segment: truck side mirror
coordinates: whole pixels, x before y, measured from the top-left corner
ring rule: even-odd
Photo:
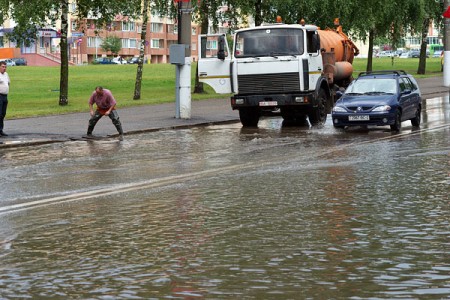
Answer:
[[[219,36],[218,43],[218,51],[217,55],[218,59],[223,60],[225,59],[225,36]]]

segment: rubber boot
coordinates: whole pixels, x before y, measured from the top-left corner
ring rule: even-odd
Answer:
[[[88,126],[87,133],[88,136],[91,136],[94,129],[94,126]]]
[[[123,141],[123,131],[120,121],[116,121],[114,124],[119,134],[119,140]]]
[[[120,135],[123,135],[123,130],[120,122],[118,122],[114,124],[117,130]]]

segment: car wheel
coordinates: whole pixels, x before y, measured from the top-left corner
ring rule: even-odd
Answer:
[[[416,111],[416,114],[414,118],[412,119],[411,120],[411,124],[416,127],[420,126],[421,120],[421,110],[420,106],[419,106]]]
[[[244,127],[257,127],[258,122],[260,117],[258,109],[252,108],[242,108],[240,109],[239,110],[239,114],[240,120],[241,122]]]
[[[317,107],[313,108],[311,113],[308,115],[311,125],[317,125],[325,123],[327,116],[326,105],[327,107],[327,101],[326,92],[322,89],[321,88],[318,94],[318,100],[317,98],[318,103]]]
[[[399,132],[401,129],[401,112],[399,111],[397,111],[397,113],[395,117],[395,121],[393,125],[390,125],[391,131],[394,131]]]

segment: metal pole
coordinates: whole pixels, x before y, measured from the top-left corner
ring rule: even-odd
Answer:
[[[179,108],[180,118],[187,119],[191,119],[191,10],[192,12],[190,0],[182,0],[178,2],[179,8],[178,14],[179,18],[178,38],[179,44],[185,45],[185,64],[177,66],[179,69],[179,80],[180,84],[178,89],[179,93]]]
[[[180,111],[180,65],[176,65],[176,112],[175,116],[177,119],[181,118]]]
[[[444,55],[443,76],[443,85],[447,87],[450,87],[450,18],[444,18]],[[444,3],[444,10],[448,10],[447,9],[450,5],[450,0],[445,0]]]

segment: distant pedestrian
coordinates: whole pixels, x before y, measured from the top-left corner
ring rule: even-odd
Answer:
[[[111,91],[100,86],[97,86],[91,96],[89,100],[90,113],[91,117],[89,121],[87,133],[88,136],[91,136],[95,126],[100,119],[104,116],[109,116],[115,126],[121,137],[123,136],[123,132],[121,123],[117,112],[115,108],[116,104],[117,103],[112,94]],[[96,105],[96,109],[94,112],[94,103]]]
[[[7,65],[5,61],[0,61],[0,137],[3,136],[9,136],[3,131],[4,125],[4,119],[6,115],[8,102],[8,96],[10,83],[10,79],[7,72],[6,71]]]

